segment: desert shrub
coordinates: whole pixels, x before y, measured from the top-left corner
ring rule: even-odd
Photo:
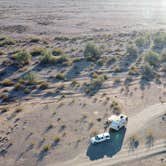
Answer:
[[[2,111],[0,113],[2,114],[8,112],[9,110],[9,108],[8,107],[4,107],[0,109]]]
[[[38,43],[40,40],[40,38],[36,37],[31,37],[30,40],[30,42],[34,43]]]
[[[145,39],[142,37],[140,37],[136,39],[135,42],[137,47],[144,47],[145,45]]]
[[[15,43],[14,39],[13,39],[9,37],[1,37],[0,40],[0,47],[2,47],[10,45],[14,45]]]
[[[41,47],[35,47],[31,49],[30,52],[31,55],[34,56],[42,55],[44,53],[45,49]]]
[[[112,57],[109,57],[107,61],[107,65],[110,65],[116,62],[117,60],[118,59],[114,56],[110,56]]]
[[[157,33],[154,37],[154,48],[157,49],[163,49],[166,45],[166,34],[164,33]]]
[[[161,68],[162,70],[162,71],[166,72],[166,62],[164,63],[163,63]]]
[[[49,51],[44,51],[44,53],[42,55],[40,63],[45,65],[50,64],[55,64],[66,65],[70,65],[71,64],[71,60],[70,60],[69,56],[65,55],[56,56],[56,57],[52,55],[53,54]]]
[[[1,85],[6,86],[11,86],[15,83],[10,79],[6,79],[2,81],[1,84]]]
[[[145,61],[149,63],[149,65],[153,66],[157,66],[158,65],[160,61],[160,57],[158,53],[151,51],[150,51],[146,53],[145,56]]]
[[[118,102],[114,101],[113,100],[110,106],[110,107],[113,111],[113,113],[118,114],[122,113],[121,112],[121,108]]]
[[[84,84],[84,89],[87,94],[92,94],[96,92],[102,85],[103,83],[107,78],[105,75],[99,75],[96,77],[91,79],[90,83],[86,84]]]
[[[57,56],[55,62],[56,64],[65,65],[63,66],[68,66],[72,64],[72,62],[69,56],[67,55],[60,55],[62,56]]]
[[[99,48],[93,43],[88,43],[85,48],[84,52],[84,56],[87,60],[91,61],[95,61],[100,58],[101,52]]]
[[[139,142],[137,137],[134,135],[135,136],[131,136],[129,139],[129,149],[133,151],[135,150],[133,149],[135,149],[139,146]]]
[[[55,56],[63,55],[64,54],[63,50],[62,50],[59,48],[55,48],[52,50],[52,54]]]
[[[166,62],[166,50],[165,48],[161,54],[161,60],[162,62]]]
[[[142,79],[149,80],[153,78],[154,78],[155,72],[154,68],[152,68],[154,67],[148,64],[144,64],[142,67]]]
[[[4,51],[0,50],[0,55],[4,55],[6,53]]]
[[[74,79],[71,83],[71,85],[72,87],[79,86],[79,83],[75,80]]]
[[[133,67],[130,67],[128,74],[131,75],[138,75],[139,73],[139,72],[136,66],[131,66]]]
[[[130,56],[134,56],[134,57],[138,55],[138,51],[136,47],[134,46],[128,46],[127,49],[127,54]]]
[[[66,41],[70,40],[70,38],[63,36],[58,36],[54,38],[54,40],[61,41]]]
[[[21,83],[27,84],[28,85],[32,85],[37,83],[36,80],[36,73],[34,72],[30,72],[26,74],[18,81]]]
[[[48,83],[44,81],[43,80],[40,84],[39,88],[42,90],[47,89],[49,85],[48,84]]]
[[[60,137],[59,136],[55,136],[54,139],[54,143],[59,143],[60,141]]]
[[[44,152],[46,152],[50,150],[51,146],[52,145],[48,144],[44,146],[42,150]]]
[[[46,50],[42,53],[42,54],[41,58],[40,63],[44,65],[50,64],[54,64],[56,59],[55,58],[50,51]]]
[[[136,39],[135,42],[136,46],[140,48],[143,47],[141,48],[145,47],[150,44],[150,36],[148,35],[144,35],[146,36],[142,36]]]
[[[3,102],[8,102],[10,99],[9,95],[6,93],[1,93],[0,96],[0,100]]]
[[[23,89],[24,86],[19,82],[17,82],[14,87],[14,90],[17,91]]]
[[[56,79],[61,80],[65,80],[65,74],[61,73],[59,73],[56,75]]]
[[[13,56],[15,63],[19,66],[24,66],[30,63],[31,61],[31,56],[26,50],[22,50],[18,52]]]

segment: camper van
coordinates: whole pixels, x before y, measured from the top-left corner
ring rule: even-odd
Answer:
[[[112,116],[108,118],[107,122],[109,130],[110,129],[112,129],[117,131],[123,127],[125,127],[126,126],[128,121],[128,117],[126,115],[122,114],[118,115],[112,115]]]

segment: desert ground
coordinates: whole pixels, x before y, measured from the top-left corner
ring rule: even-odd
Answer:
[[[68,1],[60,0],[32,0],[28,1],[22,0],[0,0],[0,166],[91,166],[95,165],[108,166],[114,165],[119,166],[166,166],[166,41],[166,14],[165,10],[166,4],[163,0],[154,1],[146,0],[135,1],[109,0],[104,1],[94,0],[83,1],[79,0]],[[110,141],[95,145],[90,144],[90,137],[105,131],[104,125],[109,115],[125,113],[129,118],[127,126],[119,131],[109,131],[111,136]]]

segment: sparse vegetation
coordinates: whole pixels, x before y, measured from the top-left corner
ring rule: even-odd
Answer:
[[[143,66],[142,64],[142,79],[149,80],[153,78],[154,78],[155,73],[154,68],[154,67],[148,64],[144,64]]]
[[[29,85],[33,85],[37,83],[36,81],[36,77],[37,77],[35,72],[30,72],[26,74],[19,80],[20,85],[21,83],[24,84]]]
[[[149,65],[153,66],[157,66],[158,65],[160,61],[160,57],[158,53],[151,51],[149,51],[149,52],[145,54],[145,61],[149,63]]]
[[[128,46],[127,49],[127,55],[135,57],[139,56],[138,55],[138,51],[136,47],[134,46]]]
[[[110,106],[110,107],[113,111],[113,113],[118,114],[122,113],[121,112],[121,108],[118,102],[114,101],[113,100]]]
[[[50,86],[49,85],[46,81],[42,81],[40,84],[39,88],[42,90],[46,89]]]
[[[166,34],[162,32],[158,33],[156,33],[154,37],[154,49],[159,49],[159,50],[164,48],[165,46],[166,48]]]
[[[14,85],[14,82],[10,79],[7,79],[3,80],[0,84],[3,86],[10,86]]]
[[[64,52],[59,48],[55,48],[52,50],[52,54],[55,56],[64,55]]]
[[[86,93],[91,95],[92,94],[96,92],[102,85],[103,83],[107,78],[105,75],[96,75],[94,79],[93,77],[90,82],[91,83],[86,84],[85,82],[84,87],[84,89]]]
[[[16,53],[13,57],[14,61],[18,67],[22,67],[28,64],[30,64],[31,60],[31,55],[25,50],[20,50],[20,51]]]
[[[88,43],[85,48],[84,52],[84,56],[87,60],[91,61],[95,61],[99,59],[101,54],[101,52],[99,48],[93,43]]]
[[[52,145],[48,144],[44,146],[42,150],[44,152],[48,152],[50,150],[51,146]]]
[[[38,56],[43,54],[45,50],[45,48],[39,47],[34,47],[30,50],[30,54],[33,56]]]
[[[65,80],[65,74],[63,73],[58,73],[55,78],[59,80]]]
[[[14,39],[13,39],[9,37],[0,37],[0,47],[4,47],[10,45],[14,45],[15,43]]]

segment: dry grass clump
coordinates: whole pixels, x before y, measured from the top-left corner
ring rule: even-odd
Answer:
[[[98,48],[100,47],[98,47],[93,43],[88,43],[85,48],[84,52],[84,56],[87,60],[91,61],[95,61],[99,59],[101,55],[101,50]]]
[[[138,51],[136,47],[134,46],[128,46],[127,49],[127,55],[137,57],[138,55]]]
[[[120,104],[116,101],[112,101],[111,105],[110,106],[110,107],[113,111],[113,113],[118,114],[122,113],[121,112],[121,109]]]
[[[145,54],[145,60],[148,64],[149,62],[149,65],[153,66],[157,66],[159,64],[160,60],[160,55],[158,53],[151,51],[149,51],[149,52]]]
[[[138,136],[134,135],[130,137],[129,140],[129,150],[135,151],[133,150],[135,149],[139,146],[139,142],[137,137]]]
[[[49,51],[47,50],[45,51],[44,51],[41,57],[40,64],[44,65],[48,65],[52,64],[53,66],[53,64],[66,65],[70,65],[72,63],[69,57],[70,56],[65,55],[55,56]]]
[[[47,152],[51,149],[51,145],[49,144],[46,145],[45,144],[42,150],[43,152]]]
[[[65,80],[65,76],[66,77],[64,73],[58,73],[55,78],[59,80]]]
[[[96,75],[96,73],[93,79],[93,76],[90,82],[91,83],[85,83],[84,86],[84,91],[88,94],[92,95],[93,94],[98,90],[99,90],[99,89],[107,78],[105,75]]]
[[[0,55],[4,55],[6,53],[4,51],[0,50]]]
[[[153,77],[154,79],[155,73],[154,67],[148,64],[143,64],[145,65],[142,65],[141,69],[142,67],[142,79],[149,80],[151,80]]]
[[[9,37],[0,37],[0,47],[2,47],[10,45],[14,45],[16,43],[15,40]]]
[[[136,39],[135,42],[136,46],[139,48],[144,48],[148,45],[150,44],[150,36],[148,35],[144,35],[146,36],[142,36]]]
[[[54,143],[56,143],[56,144],[60,142],[60,137],[59,136],[55,136],[54,139]]]
[[[13,56],[14,62],[14,64],[15,62],[18,67],[22,67],[28,64],[30,64],[32,56],[31,58],[31,55],[25,50],[21,50],[19,51]]]
[[[38,56],[43,54],[45,50],[45,48],[39,47],[34,47],[30,50],[30,54],[33,56]]]
[[[4,107],[0,109],[1,110],[0,113],[1,114],[5,113],[9,111],[9,108],[8,107]]]
[[[157,49],[163,49],[166,45],[166,34],[162,32],[157,33],[155,34],[153,44],[154,42],[154,48]]]
[[[50,86],[49,85],[46,81],[42,81],[40,84],[39,88],[42,90],[46,89]]]
[[[55,56],[64,55],[63,49],[62,51],[60,48],[55,48],[52,50],[52,54]]]
[[[10,86],[14,85],[14,82],[10,79],[7,79],[3,80],[0,84],[3,86]]]
[[[136,66],[132,66],[132,68],[131,66],[128,72],[129,75],[138,75],[139,73],[139,71],[137,67]]]

